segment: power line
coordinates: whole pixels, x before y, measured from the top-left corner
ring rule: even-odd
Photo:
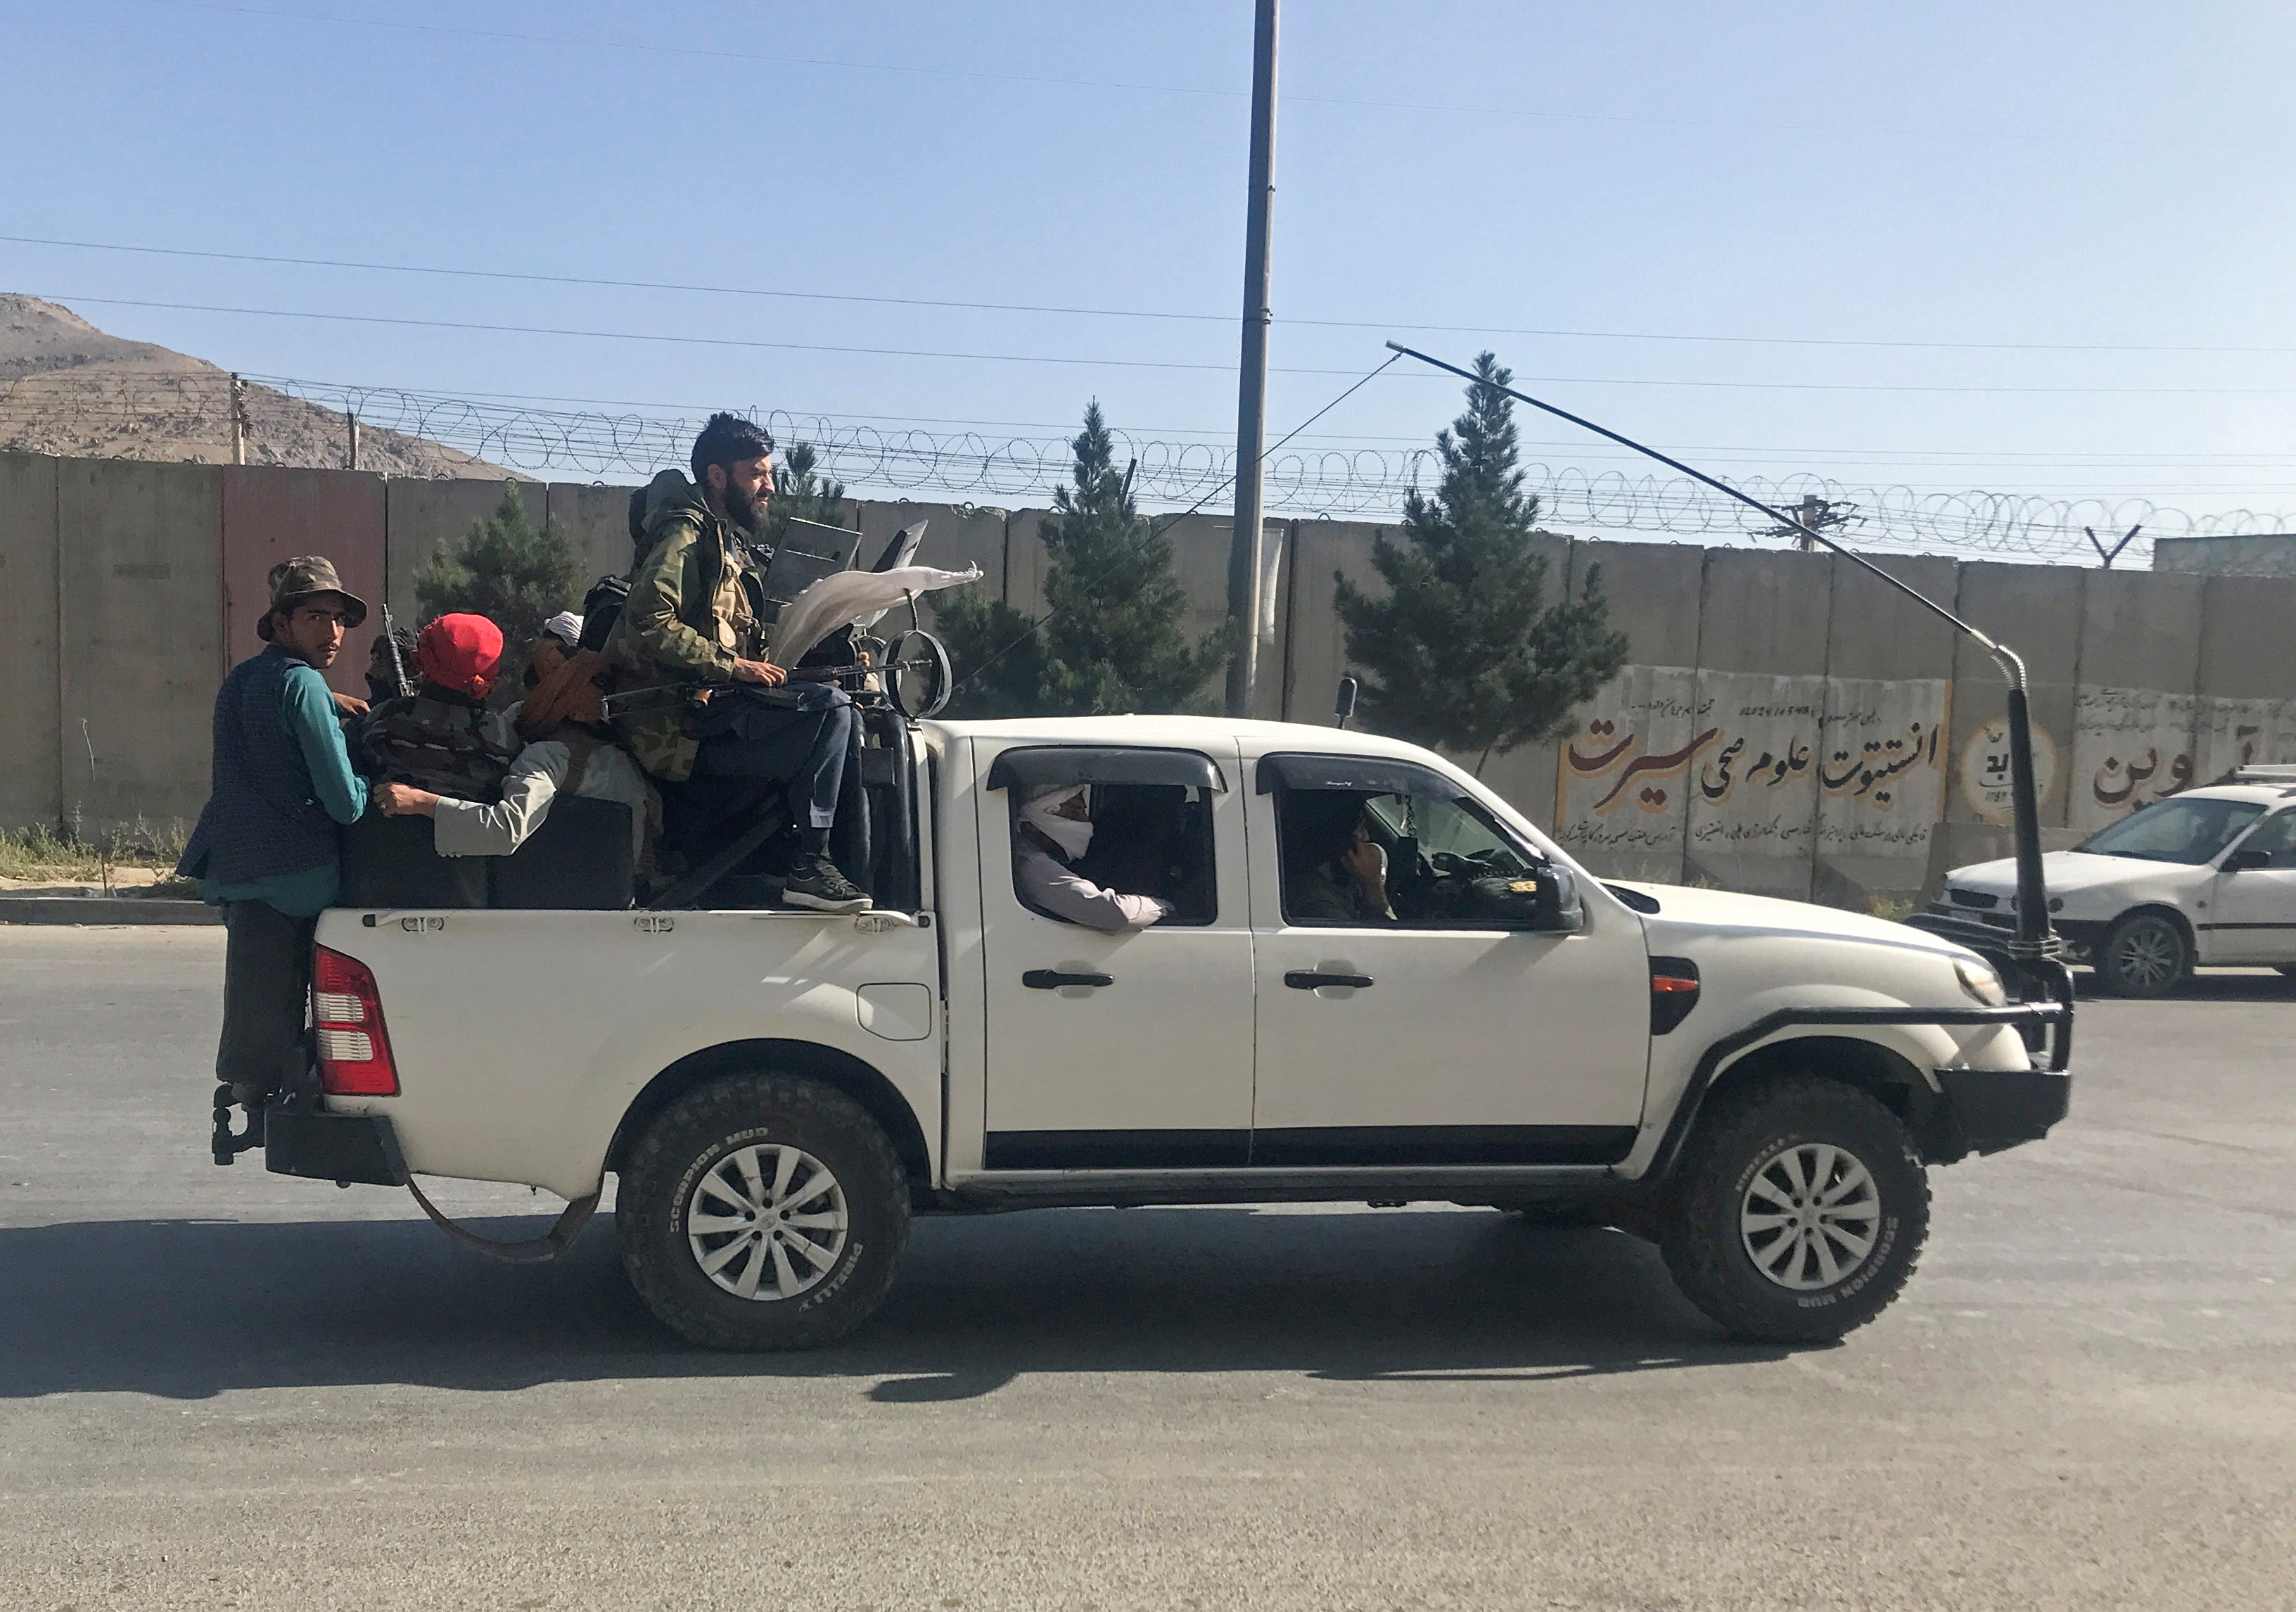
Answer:
[[[62,304],[115,306],[432,329],[860,356],[890,356],[955,360],[1217,373],[1231,373],[1230,364],[1089,357],[991,353],[768,341],[753,339],[596,330],[214,305],[50,292],[20,293]],[[1890,394],[2189,396],[2296,396],[2296,388],[2233,387],[1957,386],[1894,383],[1781,382],[1546,375],[1523,377],[1526,383],[1678,388],[1732,391],[1779,391]],[[1270,374],[1330,376],[1355,374],[1353,370],[1311,366],[1271,366]]]
[[[594,287],[968,311],[983,311],[1233,325],[1235,316],[1192,312],[883,296],[676,282],[665,282],[224,251],[0,234],[0,243],[234,262]],[[1461,334],[1682,343],[1840,348],[1864,350],[2277,355],[2296,352],[2296,347],[2155,343],[1998,342],[1921,341],[1858,338],[1754,336],[1466,325],[1414,324],[1402,321],[1286,317],[1277,324],[1307,328],[1407,330]]]
[[[1161,528],[1152,521],[1140,537],[1107,566],[1087,580],[1082,592],[1088,594],[1111,577],[1151,540],[1168,531],[1235,481],[1239,472],[1234,470],[1201,496],[1186,510],[1169,517]],[[1365,374],[1273,445],[1259,452],[1251,463],[1261,464],[1392,366],[1402,356],[1399,352]],[[1056,617],[1058,611],[1049,610],[1030,621],[1021,633],[993,653],[951,690],[952,695],[993,665]],[[1132,472],[1127,471],[1128,498]]]
[[[907,76],[1181,95],[1203,99],[1241,100],[1247,92],[1232,88],[1084,78],[733,51],[696,46],[564,36],[289,11],[224,4],[217,0],[135,0],[141,4],[266,19],[389,30],[767,65],[815,67]],[[2041,142],[2077,141],[2084,144],[2185,144],[2095,132],[1925,129],[1838,124],[1792,123],[1656,116],[1619,112],[1582,112],[1523,105],[1484,106],[1387,98],[1349,97],[1286,93],[1283,103],[1353,108],[1449,112],[1480,118],[1511,118],[1548,121],[1833,134],[1862,132],[1958,139]]]

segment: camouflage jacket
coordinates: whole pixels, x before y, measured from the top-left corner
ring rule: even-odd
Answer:
[[[645,553],[633,572],[630,589],[604,650],[616,693],[666,686],[731,683],[734,659],[761,659],[765,652],[764,594],[758,559],[745,559],[728,523],[709,510],[698,489],[676,472],[664,472],[649,489]],[[677,707],[614,719],[621,738],[648,772],[668,782],[682,782],[691,775],[698,744],[690,711]],[[720,595],[731,596],[731,613],[719,609]]]

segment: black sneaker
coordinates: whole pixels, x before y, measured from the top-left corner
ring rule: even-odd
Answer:
[[[782,892],[783,904],[832,913],[856,912],[871,909],[871,898],[852,884],[825,856],[800,854],[794,859]]]

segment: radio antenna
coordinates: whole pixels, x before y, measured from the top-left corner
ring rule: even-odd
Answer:
[[[2033,766],[2026,667],[2021,657],[1942,604],[1810,524],[1657,449],[1509,386],[1496,387],[1510,397],[1662,464],[1751,507],[1866,571],[1982,646],[2000,668],[2007,684],[2006,710],[2011,755],[2013,824],[2017,878],[2017,930],[2010,949],[2015,956],[2054,957],[2062,949],[2049,920],[2041,857],[2037,789]],[[1471,371],[1389,340],[1388,349],[1477,383],[1492,383]]]

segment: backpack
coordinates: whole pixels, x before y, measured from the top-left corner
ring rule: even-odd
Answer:
[[[585,596],[583,606],[583,628],[577,647],[581,650],[603,654],[607,641],[618,621],[629,592],[631,577],[609,573],[597,578]]]
[[[627,571],[619,574],[611,573],[599,577],[586,594],[583,605],[584,628],[577,647],[602,654],[627,600],[631,583],[652,547],[647,529],[652,498],[665,476],[676,475],[676,472],[664,472],[647,485],[632,489],[627,504],[627,528],[633,547],[633,559]]]
[[[495,735],[493,715],[483,709],[455,704],[419,694],[390,699],[374,707],[363,728],[359,744],[370,775],[385,781],[406,783],[452,798],[491,802],[497,800],[515,755],[514,748]]]

